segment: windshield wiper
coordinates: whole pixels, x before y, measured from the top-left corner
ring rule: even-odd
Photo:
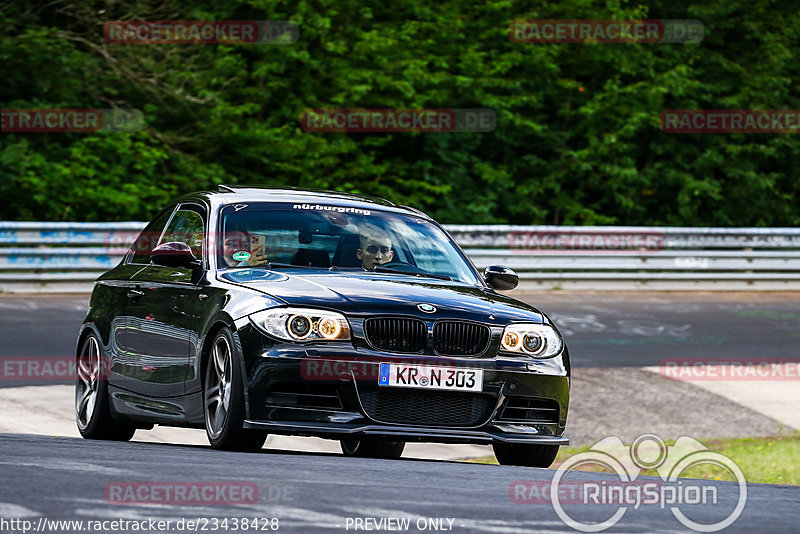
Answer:
[[[428,277],[436,279],[451,281],[454,279],[451,276],[435,274],[426,272],[411,272],[393,268],[389,267],[376,266],[374,269],[375,272],[381,272],[401,274],[413,276]]]

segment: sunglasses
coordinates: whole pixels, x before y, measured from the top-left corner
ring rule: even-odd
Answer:
[[[390,252],[391,248],[392,247],[384,246],[379,247],[374,245],[371,245],[366,247],[366,252],[370,254],[375,254],[379,251],[379,249],[382,254],[387,254]]]

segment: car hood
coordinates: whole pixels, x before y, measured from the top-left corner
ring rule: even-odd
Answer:
[[[410,315],[435,319],[448,318],[471,320],[492,324],[505,324],[511,321],[543,322],[543,315],[534,307],[511,298],[473,285],[406,275],[382,273],[360,273],[319,271],[297,272],[269,271],[261,269],[232,271],[220,276],[223,280],[260,291],[289,305],[327,308],[353,315]],[[424,313],[418,308],[420,304],[433,305],[437,310],[431,313]]]

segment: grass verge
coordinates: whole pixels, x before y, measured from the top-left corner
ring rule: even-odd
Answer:
[[[735,461],[742,470],[748,482],[759,483],[800,485],[800,432],[787,435],[758,438],[733,438],[700,440],[708,449],[722,453]],[[726,471],[704,463],[682,473],[681,478],[694,478],[720,480],[734,480]],[[552,468],[557,468],[564,460],[573,455],[588,450],[591,446],[562,447]],[[465,460],[473,463],[498,464],[493,455]],[[598,466],[584,466],[586,471],[608,472]],[[657,476],[656,470],[647,470],[641,474]],[[667,445],[673,445],[675,441],[667,441]]]

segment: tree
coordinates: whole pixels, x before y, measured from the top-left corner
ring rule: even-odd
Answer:
[[[795,2],[696,0],[686,7],[655,0],[638,4],[584,0],[474,3],[463,1],[436,3],[414,0],[387,3],[347,0],[286,3],[262,0],[135,2],[128,0],[113,3],[66,1],[30,7],[28,2],[15,1],[0,10],[0,59],[7,73],[0,95],[3,108],[69,107],[136,108],[144,112],[147,127],[134,133],[0,134],[0,219],[97,220],[146,219],[168,199],[220,183],[294,185],[360,192],[419,207],[441,221],[455,223],[689,225],[795,225],[800,223],[798,137],[790,134],[666,134],[658,126],[662,109],[798,109],[799,57],[792,52],[800,36],[800,16]],[[101,29],[108,20],[289,20],[300,26],[300,39],[292,45],[133,45],[104,43]],[[300,129],[300,115],[308,108],[490,108],[496,113],[497,127],[492,133],[314,133]],[[702,19],[706,38],[696,44],[529,44],[509,40],[509,23],[521,19],[657,19]]]

